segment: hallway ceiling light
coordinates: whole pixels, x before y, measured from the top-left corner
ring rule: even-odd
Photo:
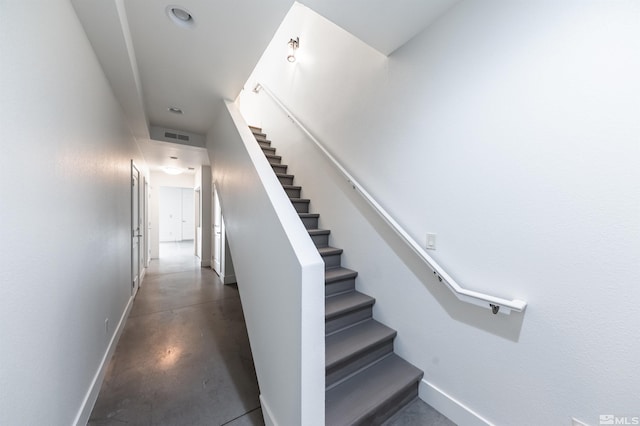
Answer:
[[[184,172],[183,171],[183,170],[179,168],[175,167],[168,166],[163,168],[163,171],[168,174],[173,175],[178,175]]]
[[[190,12],[183,7],[174,5],[171,5],[166,8],[166,12],[169,18],[176,24],[182,27],[188,28],[192,28],[195,24],[194,18]]]
[[[289,49],[289,53],[287,57],[287,61],[291,63],[295,62],[296,61],[295,52],[299,47],[299,37],[296,37],[296,39],[291,38],[289,42],[288,41]]]
[[[176,114],[183,114],[183,110],[181,108],[173,106],[170,106],[168,109],[169,112]]]

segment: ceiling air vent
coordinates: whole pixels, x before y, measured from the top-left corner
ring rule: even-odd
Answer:
[[[191,138],[187,135],[180,134],[169,132],[165,132],[164,134],[165,138],[175,139],[183,141],[189,141],[190,139]]]

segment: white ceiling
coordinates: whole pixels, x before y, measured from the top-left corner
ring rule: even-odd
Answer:
[[[304,4],[338,25],[382,53],[388,55],[404,44],[419,33],[460,0],[299,0]]]
[[[122,107],[150,168],[155,170],[170,164],[185,168],[210,164],[205,147],[197,148],[150,140],[149,127],[154,126],[205,135],[222,105],[221,99],[235,99],[293,3],[288,0],[71,0],[88,37]],[[459,0],[301,0],[304,4],[323,15],[383,53],[389,54],[412,38]],[[193,14],[195,24],[191,29],[178,26],[167,15],[166,8],[175,4]],[[166,110],[172,105],[181,108],[185,114],[177,115]],[[169,156],[178,156],[180,160],[169,160]]]

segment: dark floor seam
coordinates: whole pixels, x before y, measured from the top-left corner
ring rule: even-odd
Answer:
[[[197,303],[189,305],[178,306],[170,308],[163,310],[146,313],[144,313],[133,315],[129,315],[129,318],[134,318],[161,313],[182,309],[211,303],[215,303],[221,301],[233,298],[239,298],[239,296],[229,296],[224,298],[203,302]]]
[[[234,421],[239,419],[250,413],[259,409],[260,409],[260,406],[259,406],[252,409],[239,416],[228,421],[224,423],[220,424],[220,426],[224,426],[229,424]]]

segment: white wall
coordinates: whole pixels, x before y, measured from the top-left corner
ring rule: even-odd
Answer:
[[[237,280],[261,394],[260,398],[266,425],[324,425],[324,265],[308,234],[249,129],[234,105],[228,102],[208,133],[207,145],[212,162],[213,178],[224,216],[227,236],[234,262]]]
[[[0,217],[2,222],[0,286],[0,425],[85,424],[100,386],[110,344],[131,300],[131,183],[130,160],[134,160],[144,174],[147,167],[70,3],[62,0],[44,1],[2,1],[0,17],[0,115],[3,153],[0,157]]]
[[[211,233],[212,225],[212,174],[210,166],[201,166],[196,174],[197,184],[200,188],[200,195],[201,199],[199,205],[200,209],[201,239],[201,254],[200,258],[202,267],[207,267],[211,266],[212,243]]]
[[[162,187],[179,187],[195,188],[195,174],[169,175],[161,171],[151,171],[150,175],[149,190],[150,194],[149,205],[149,224],[151,253],[150,255],[153,260],[159,258],[159,244],[160,238],[159,231],[160,227],[159,204],[160,195],[159,190]]]
[[[439,234],[434,257],[465,287],[507,297],[519,297],[530,302],[525,315],[493,316],[486,310],[459,302],[429,278],[419,263],[322,162],[314,158],[296,167],[296,158],[314,154],[296,146],[295,139],[285,143],[293,159],[283,158],[297,176],[310,175],[302,184],[325,225],[333,229],[332,244],[345,248],[345,263],[360,272],[358,287],[377,298],[375,315],[400,332],[395,346],[401,354],[426,372],[420,395],[463,425],[483,419],[498,424],[568,424],[571,416],[596,425],[600,414],[637,415],[640,391],[639,345],[640,259],[640,84],[640,40],[637,2],[564,1],[552,2],[464,1],[387,59],[305,8],[294,8],[279,30],[246,87],[260,81],[276,93],[419,242],[424,242],[427,231]],[[253,107],[249,92],[240,99],[248,122],[262,126],[280,150],[278,130],[286,125]],[[293,35],[300,35],[299,60],[293,65],[286,63],[283,45]],[[310,174],[324,171],[323,186]]]

